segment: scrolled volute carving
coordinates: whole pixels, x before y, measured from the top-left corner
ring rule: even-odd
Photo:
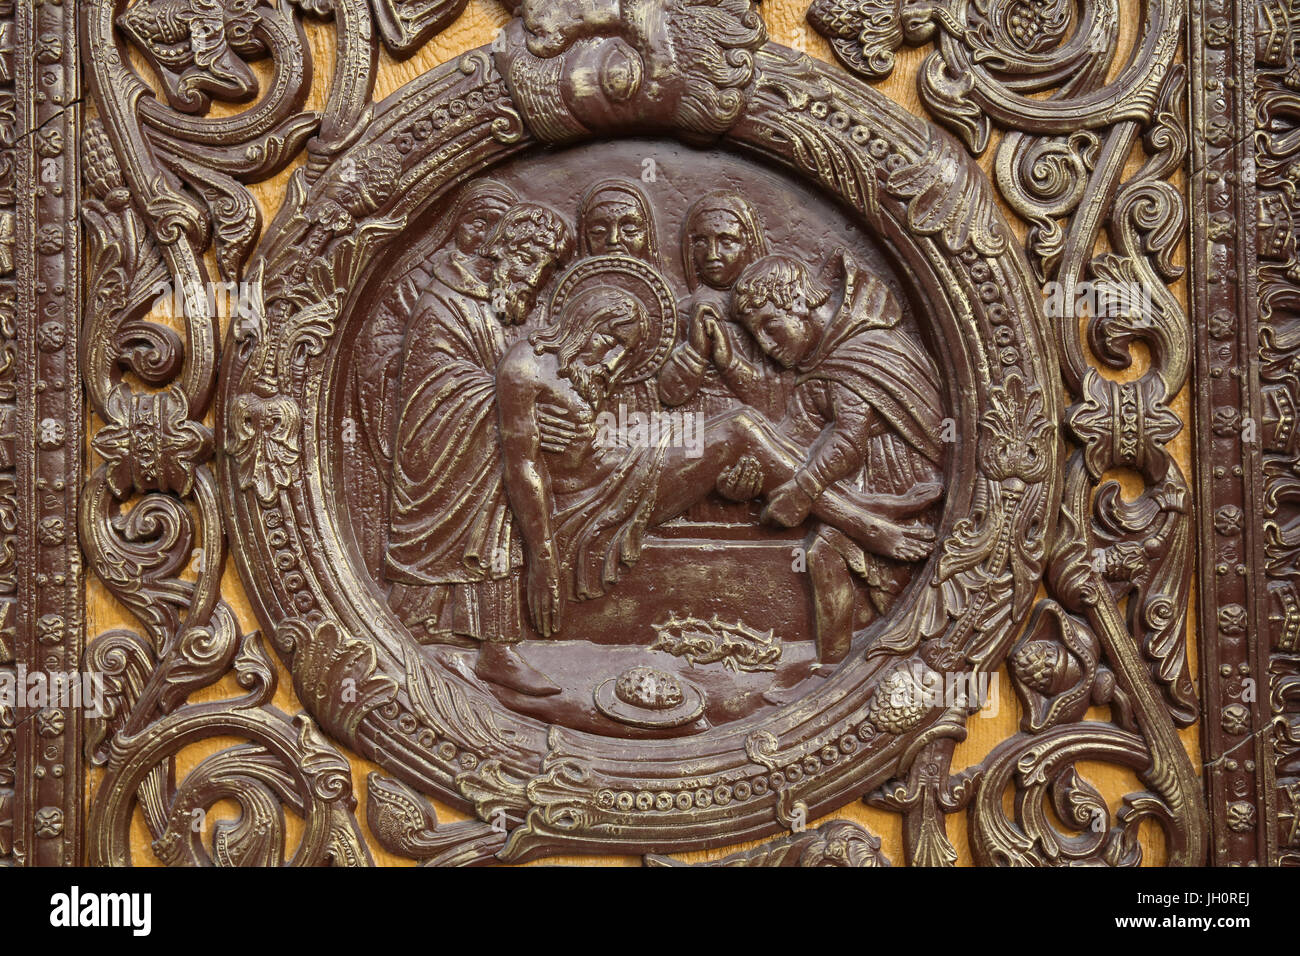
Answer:
[[[285,809],[307,821],[294,863],[365,863],[347,762],[322,731],[391,772],[369,777],[368,823],[383,848],[431,864],[521,861],[561,852],[679,852],[796,827],[860,794],[864,779],[891,780],[872,801],[904,813],[908,861],[949,866],[956,856],[942,818],[969,806],[980,862],[1136,862],[1138,822],[1157,817],[1178,863],[1195,858],[1202,838],[1166,704],[1187,704],[1179,612],[1188,537],[1166,408],[1183,379],[1177,305],[1167,298],[1179,205],[1164,181],[1184,150],[1168,76],[1179,15],[1168,2],[1152,5],[1130,64],[1107,84],[1097,43],[1117,35],[1110,8],[1088,5],[1073,24],[1064,5],[817,2],[809,15],[852,71],[883,77],[900,43],[937,42],[922,72],[922,99],[967,147],[852,80],[772,43],[750,0],[520,1],[497,43],[430,71],[381,104],[372,103],[373,39],[401,57],[456,18],[464,2],[146,0],[118,24],[164,76],[157,99],[113,52],[111,3],[95,0],[83,12],[105,127],[88,149],[99,340],[86,361],[105,463],[87,486],[82,531],[97,572],[142,621],[145,635],[106,634],[91,656],[117,667],[111,709],[94,742],[108,774],[94,807],[95,861],[124,863],[130,814],[138,801],[165,863],[284,863]],[[594,662],[639,653],[630,626],[604,627],[628,646],[582,641],[599,598],[655,595],[645,538],[705,507],[725,509],[741,540],[807,531],[814,576],[853,574],[870,625],[835,629],[821,577],[789,636],[737,622],[737,641],[764,635],[762,667],[738,667],[727,653],[588,674]],[[769,179],[834,195],[857,231],[889,244],[908,270],[892,275],[874,250],[805,248],[777,224],[783,190],[737,165],[745,196],[703,186],[685,205],[629,180],[601,178],[584,196],[538,195],[528,163],[573,163],[581,176],[627,134],[713,149],[719,165],[760,154]],[[1151,342],[1159,368],[1130,395],[1085,375],[1077,341],[1056,357],[1033,270],[1134,281],[1154,293],[1150,315],[1094,322],[1093,343],[1117,367],[1134,341]],[[483,455],[474,537],[446,581],[383,540],[404,517],[435,547],[453,504],[411,492],[432,469],[400,474],[425,414],[456,429],[446,454]],[[899,475],[812,461],[807,440],[773,436],[787,408],[761,409],[738,371],[741,350],[785,404],[798,389],[843,387],[879,416],[869,440],[890,442]],[[671,362],[698,380],[686,399],[707,408],[704,464],[664,448],[623,455],[610,500],[562,455],[587,451],[607,401],[663,413],[690,389],[663,379]],[[970,710],[923,703],[925,685],[961,672],[994,673],[1012,648],[1012,670],[1028,712],[1024,732],[958,776],[948,766]],[[883,865],[877,839],[838,820],[721,861],[726,865]],[[289,719],[270,706],[276,672],[256,635],[241,635],[219,593],[227,521],[247,589],[308,713]],[[216,380],[215,315],[197,296],[210,243],[223,278],[247,278],[250,295],[222,353],[221,455],[202,425]],[[1032,804],[1047,798],[1068,830],[1110,813],[1073,765],[1108,759],[1146,774],[1154,795],[1131,795],[1114,826],[1061,835]],[[1029,264],[976,162],[996,125],[1024,131],[1000,180],[1036,224]],[[797,284],[814,300],[816,342],[783,351],[749,315]],[[323,111],[306,112],[302,14],[334,19],[340,42]],[[144,280],[169,271],[185,295],[185,335],[169,337],[141,321]],[[246,186],[281,169],[307,148],[265,237]],[[379,485],[349,516],[360,453],[338,430],[360,410]],[[1093,486],[1116,463],[1169,483],[1131,503]],[[1091,253],[1098,222],[1060,223],[1117,186],[1110,257]],[[247,740],[170,782],[179,749],[218,734]],[[242,814],[198,841],[185,820],[228,797]],[[566,299],[544,294],[584,273],[568,261],[575,245],[602,280]],[[1152,161],[1124,184],[1118,158],[1145,126]],[[520,461],[558,478],[540,507],[528,508]],[[804,399],[832,435],[850,398]],[[232,670],[246,697],[187,703]],[[733,271],[705,255],[731,231],[743,250]],[[611,350],[593,365],[572,348],[568,325]],[[864,525],[846,481],[893,513]],[[449,801],[478,820],[441,826],[427,796]],[[372,322],[373,289],[392,278],[399,304]],[[659,255],[669,220],[683,234],[681,267]],[[1086,705],[1110,705],[1114,722],[1087,740]],[[181,577],[182,556],[198,541],[207,552],[196,583]],[[1057,358],[1079,400],[1064,431]],[[1027,796],[1014,821],[1001,816],[1001,792],[1013,784]],[[522,256],[519,220],[553,224]],[[382,544],[366,556],[351,535],[369,522]],[[875,368],[881,350],[916,368],[910,376]],[[1051,593],[1016,644],[1045,573]],[[956,440],[936,437],[947,414],[970,425]],[[691,609],[662,608],[657,621],[708,620]],[[351,405],[351,385],[394,410]],[[247,61],[270,56],[264,92]],[[938,365],[955,368],[958,388],[943,392]],[[694,499],[682,477],[709,472]],[[210,107],[259,97],[240,114]],[[638,376],[615,394],[624,359]],[[582,492],[608,511],[559,499]],[[1136,407],[1135,435],[1114,423]],[[157,391],[133,391],[122,368]],[[1082,446],[1067,466],[1063,438]],[[600,519],[572,531],[585,508]]]

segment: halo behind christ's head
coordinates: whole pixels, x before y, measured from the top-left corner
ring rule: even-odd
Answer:
[[[634,297],[644,310],[648,326],[647,332],[638,348],[638,354],[627,375],[620,379],[622,384],[633,384],[651,378],[663,364],[677,340],[677,316],[675,298],[666,280],[658,270],[644,261],[623,255],[609,255],[584,259],[572,266],[561,278],[549,305],[549,315],[553,318],[559,316],[564,308],[586,290],[603,286],[621,289]]]

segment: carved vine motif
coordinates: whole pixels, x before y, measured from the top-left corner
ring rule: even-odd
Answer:
[[[1180,845],[1196,860],[1205,844],[1195,776],[1180,751],[1174,729],[1196,721],[1199,707],[1187,663],[1186,635],[1193,539],[1188,485],[1167,447],[1184,425],[1168,407],[1188,379],[1191,339],[1184,309],[1166,287],[1183,273],[1172,259],[1188,218],[1184,201],[1169,178],[1185,159],[1188,142],[1183,116],[1184,67],[1175,63],[1184,11],[1176,2],[1143,5],[1136,46],[1108,83],[1120,28],[1119,9],[1108,4],[970,3],[919,4],[900,0],[815,0],[807,16],[848,69],[869,80],[889,75],[902,44],[934,44],[917,77],[923,104],[975,154],[985,152],[995,127],[1004,130],[996,155],[997,186],[1028,227],[1026,250],[1039,277],[1073,297],[1080,282],[1141,292],[1112,308],[1057,309],[1057,339],[1064,382],[1076,401],[1062,420],[1079,447],[1066,466],[1063,530],[1051,549],[1047,584],[1054,597],[1035,608],[1034,620],[1060,619],[1059,637],[1046,639],[1033,625],[1012,654],[1012,676],[1029,710],[1023,739],[1009,741],[986,761],[979,798],[971,805],[976,855],[982,862],[1063,862],[1084,857],[1116,864],[1138,861],[1130,824],[1139,814],[1127,810],[1107,838],[1065,845],[1040,816],[1021,818],[1008,829],[994,796],[1011,780],[1000,770],[1024,756],[1023,781],[1049,767],[1074,808],[1066,825],[1083,828],[1085,800],[1064,753],[1086,753],[1091,727],[1080,722],[1088,703],[1109,703],[1116,725],[1142,731],[1164,796],[1185,822],[1167,824],[1171,849]],[[1150,348],[1152,363],[1138,378],[1113,382],[1098,369],[1127,370],[1136,342]],[[1133,498],[1102,477],[1117,467],[1137,470],[1146,486]],[[1148,158],[1137,172],[1125,179],[1124,163],[1139,140]],[[1088,315],[1086,338],[1078,335],[1078,316]],[[1110,251],[1095,252],[1104,228]]]
[[[643,1],[674,13],[667,37],[601,3],[573,23],[555,6],[524,0],[500,43],[429,72],[382,107],[372,103],[373,35],[402,56],[454,20],[464,3],[143,0],[115,18],[115,3],[93,0],[81,10],[102,126],[89,126],[83,152],[90,259],[82,374],[101,425],[91,443],[102,460],[82,491],[82,544],[95,573],[142,628],[96,636],[85,658],[113,675],[110,714],[93,732],[90,752],[107,768],[89,819],[93,862],[128,864],[127,826],[138,801],[165,863],[283,863],[283,808],[302,815],[308,831],[291,863],[366,863],[347,763],[324,734],[377,761],[395,776],[371,776],[368,825],[384,848],[427,863],[475,864],[580,850],[679,853],[725,833],[771,834],[886,782],[870,799],[905,814],[908,862],[946,866],[956,859],[942,816],[969,806],[978,861],[1138,863],[1135,827],[1149,815],[1166,829],[1171,863],[1198,863],[1206,840],[1196,780],[1174,729],[1196,717],[1183,643],[1190,549],[1185,484],[1166,447],[1180,424],[1167,407],[1187,378],[1187,333],[1180,305],[1167,290],[1182,201],[1166,180],[1187,146],[1179,121],[1176,8],[1152,5],[1133,63],[1102,85],[1117,25],[1111,7],[1088,7],[1070,37],[1063,8],[816,3],[809,16],[853,71],[881,76],[901,42],[938,40],[922,76],[925,103],[977,153],[1000,124],[999,186],[1036,230],[1019,250],[982,174],[956,142],[850,79],[771,43],[753,3]],[[953,519],[917,587],[834,679],[841,690],[745,725],[745,747],[687,739],[651,772],[620,742],[509,712],[452,662],[427,658],[359,578],[332,521],[329,384],[352,337],[350,299],[399,236],[463,177],[543,143],[574,143],[651,131],[757,153],[838,198],[920,272],[940,337],[964,363],[971,452],[946,506]],[[952,779],[947,768],[968,712],[916,704],[919,679],[954,671],[993,672],[1008,655],[1030,713],[1023,733],[999,746],[978,772]],[[1122,388],[1096,377],[1074,323],[1045,325],[1037,277],[1130,279],[1149,294],[1149,309],[1091,321],[1088,342],[1102,363],[1124,369],[1135,341],[1150,346],[1152,369]],[[848,823],[830,823],[721,865],[883,865],[877,839]],[[258,634],[241,634],[219,591],[228,546],[308,714],[286,717],[270,705],[274,672]],[[310,68],[302,16],[333,17],[340,41],[323,112],[303,111]],[[1072,766],[1087,758],[1133,767],[1151,790],[1128,801],[1116,822]],[[251,283],[247,307],[220,353],[204,255],[212,251],[222,279]],[[1030,802],[1054,799],[1059,819],[1080,831],[1105,816],[1099,837],[1056,835],[1041,812],[1005,821],[1000,793],[1023,770]],[[307,151],[265,236],[246,186],[280,172]],[[246,739],[173,783],[174,754],[195,740],[228,734]],[[182,291],[184,335],[145,319],[160,280]],[[227,796],[243,813],[202,843],[185,821]],[[120,56],[119,36],[138,46],[164,84],[156,97]],[[185,701],[230,671],[248,694],[214,704]],[[1139,471],[1147,485],[1135,501],[1098,482],[1120,466]],[[477,822],[440,826],[426,794],[474,810]],[[1151,158],[1126,181],[1123,163],[1140,134]],[[1114,725],[1081,722],[1089,703],[1110,705]],[[273,62],[267,90],[247,64],[262,56]],[[212,101],[251,101],[241,113],[213,116]],[[223,366],[216,435],[205,425]],[[1059,408],[1059,373],[1079,404]],[[1104,224],[1112,251],[1093,255]],[[1052,597],[1033,605],[1043,579]]]
[[[209,463],[215,446],[205,418],[215,383],[217,306],[201,256],[213,244],[222,278],[237,281],[260,226],[259,212],[241,183],[265,178],[284,166],[313,132],[312,153],[328,153],[330,137],[355,118],[356,86],[368,90],[368,57],[351,41],[340,44],[333,104],[322,116],[300,112],[311,67],[292,8],[256,2],[163,2],[135,4],[114,24],[112,3],[83,6],[103,124],[88,124],[82,150],[88,256],[87,327],[80,358],[91,405],[103,421],[91,444],[102,462],[82,489],[81,542],[94,573],[137,617],[144,632],[116,631],[97,636],[86,649],[84,665],[108,675],[108,710],[87,741],[91,760],[106,767],[106,779],[92,810],[92,862],[129,865],[127,833],[135,800],[143,805],[159,859],[175,864],[275,864],[285,861],[284,807],[303,816],[309,831],[291,862],[357,865],[370,860],[355,821],[349,767],[304,714],[292,720],[270,706],[275,674],[257,635],[240,635],[219,591],[227,544]],[[277,62],[273,86],[253,108],[228,120],[206,116],[212,98],[241,100],[260,92],[245,60],[268,53]],[[230,733],[250,742],[212,757],[177,784],[173,757],[189,742]],[[167,104],[154,99],[117,54],[115,26],[141,48],[163,79]],[[219,704],[185,705],[185,697],[233,670],[248,696]],[[176,288],[184,302],[185,335],[145,318],[156,300]],[[228,796],[242,807],[235,825],[217,824],[205,846],[193,818]],[[336,12],[344,24],[359,24],[365,11],[343,4]]]
[[[16,238],[15,131],[12,125],[0,126],[0,672],[16,681],[18,582],[18,556],[15,536],[19,526],[19,514],[15,448],[17,423],[16,302],[14,243]],[[12,706],[0,705],[0,865],[13,863],[16,774],[16,710]],[[12,104],[13,68],[9,61],[0,76],[0,96]],[[13,9],[0,9],[0,28],[11,30]]]

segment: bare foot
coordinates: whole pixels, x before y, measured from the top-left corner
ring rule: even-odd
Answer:
[[[543,674],[525,663],[510,644],[482,643],[474,672],[482,679],[503,686],[529,696],[548,696],[560,693],[561,688]]]
[[[936,538],[935,532],[929,528],[907,526],[888,521],[878,520],[873,523],[871,540],[863,543],[869,545],[869,550],[882,556],[905,562],[917,562],[928,556],[933,549]]]

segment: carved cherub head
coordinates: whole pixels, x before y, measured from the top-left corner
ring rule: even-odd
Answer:
[[[623,4],[618,0],[524,0],[520,5],[519,14],[528,32],[528,45],[531,52],[540,57],[553,56],[564,51],[575,39],[619,31]]]
[[[862,828],[848,821],[836,820],[821,827],[802,854],[799,865],[810,867],[876,867],[888,865],[880,851],[880,840]]]

